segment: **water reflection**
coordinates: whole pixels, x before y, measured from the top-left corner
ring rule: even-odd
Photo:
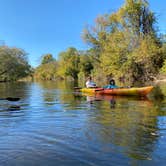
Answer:
[[[166,118],[166,100],[158,101],[148,98],[130,98],[126,97],[99,95],[91,96],[73,92],[71,83],[59,82],[43,82],[38,83],[22,83],[6,85],[0,84],[1,97],[13,96],[22,98],[17,104],[11,103],[7,101],[0,101],[0,154],[0,165],[55,165],[55,163],[58,165],[98,165],[103,166],[112,164],[113,165],[150,165],[165,164],[165,150],[166,126],[165,122]],[[6,109],[12,105],[20,105],[20,109],[12,110]]]
[[[112,144],[117,146],[124,147],[123,151],[132,158],[140,160],[147,160],[151,159],[151,153],[153,152],[155,144],[158,138],[158,134],[156,134],[158,130],[156,116],[157,112],[153,107],[153,102],[146,98],[129,98],[116,96],[112,96],[88,95],[83,94],[86,98],[88,103],[93,104],[96,102],[101,101],[97,108],[97,113],[95,110],[95,115],[89,117],[88,128],[91,132],[91,136],[95,135],[99,140],[105,144]],[[107,151],[109,151],[109,147],[107,147]],[[121,148],[118,150],[120,154]],[[110,152],[113,147],[110,147]]]
[[[76,98],[81,97],[86,97],[87,104],[88,103],[92,104],[96,101],[108,101],[110,105],[110,108],[115,108],[117,104],[116,100],[117,102],[118,100],[120,104],[121,103],[125,105],[127,105],[125,104],[129,102],[127,101],[131,101],[135,102],[133,101],[137,102],[134,104],[140,103],[140,105],[143,104],[147,104],[147,106],[152,106],[154,101],[150,99],[147,97],[131,96],[115,96],[107,95],[93,94],[95,95],[91,94],[78,92],[75,92],[74,95]]]

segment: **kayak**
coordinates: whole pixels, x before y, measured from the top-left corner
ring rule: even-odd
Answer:
[[[105,89],[101,88],[81,88],[80,91],[84,93],[93,93],[91,94],[101,92]]]
[[[111,89],[95,88],[83,88],[82,87],[81,92],[87,93],[91,93],[94,94],[92,93],[102,94],[113,95],[128,96],[145,96],[150,93],[153,88],[153,86],[149,86],[145,87],[140,87],[124,88],[119,88]]]

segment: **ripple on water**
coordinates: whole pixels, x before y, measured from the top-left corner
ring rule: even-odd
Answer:
[[[0,161],[1,165],[50,165],[93,165],[97,166],[114,165],[151,165],[156,164],[162,165],[165,160],[165,139],[166,135],[165,128],[165,116],[164,112],[165,106],[163,102],[159,106],[158,102],[156,105],[152,102],[137,99],[116,97],[115,104],[105,99],[99,100],[87,101],[86,96],[81,96],[77,97],[72,93],[63,88],[57,88],[55,84],[48,84],[42,83],[39,85],[29,85],[19,89],[18,95],[21,96],[20,106],[21,106],[20,110],[8,111],[6,109],[7,103],[2,100],[0,114]]]

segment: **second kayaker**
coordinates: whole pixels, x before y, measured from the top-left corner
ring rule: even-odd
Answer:
[[[116,80],[112,79],[109,81],[109,85],[104,86],[103,88],[106,89],[110,89],[119,88],[115,83],[115,81]]]

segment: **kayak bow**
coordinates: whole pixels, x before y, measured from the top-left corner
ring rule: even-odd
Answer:
[[[80,89],[81,92],[88,93],[93,93],[91,94],[101,92],[105,89],[101,88],[84,88]]]

